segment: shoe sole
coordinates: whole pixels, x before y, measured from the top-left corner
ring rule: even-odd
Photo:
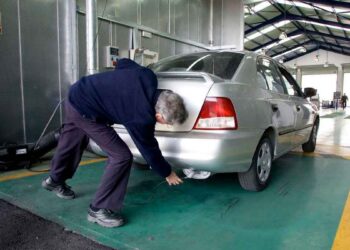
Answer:
[[[42,183],[42,187],[49,191],[51,191],[55,192],[56,196],[62,199],[70,200],[75,198],[75,195],[71,196],[64,196],[59,193],[56,189],[47,185],[45,179]]]
[[[107,223],[98,219],[99,218],[96,218],[88,214],[87,219],[89,222],[96,223],[101,226],[109,228],[118,227],[119,227],[125,224],[124,223],[123,221],[122,221],[114,223]]]

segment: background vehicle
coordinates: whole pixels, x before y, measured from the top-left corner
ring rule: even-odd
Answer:
[[[317,108],[320,109],[321,104],[319,96],[319,94],[315,94],[317,95],[310,97],[310,102],[314,104],[314,106],[315,104]]]
[[[241,186],[248,190],[258,191],[265,188],[269,180],[271,172],[272,160],[301,145],[306,152],[311,152],[315,150],[317,132],[319,123],[318,110],[306,98],[316,94],[314,89],[308,88],[303,93],[294,79],[282,65],[267,57],[247,52],[202,52],[166,58],[151,67],[157,74],[160,89],[171,89],[182,96],[189,113],[189,117],[183,125],[170,126],[157,124],[156,129],[156,137],[163,155],[173,166],[182,168],[187,176],[197,178],[207,178],[212,173],[220,173],[237,172]],[[116,124],[115,129],[120,136],[129,146],[137,163],[145,163],[124,127]]]

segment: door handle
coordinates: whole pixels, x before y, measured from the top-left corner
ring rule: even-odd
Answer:
[[[300,105],[296,105],[297,112],[298,111],[302,110],[301,109],[301,106]]]
[[[271,105],[273,112],[277,112],[279,109],[277,104],[271,104]]]

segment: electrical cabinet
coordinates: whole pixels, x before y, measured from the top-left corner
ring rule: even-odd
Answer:
[[[116,65],[117,61],[119,58],[119,48],[117,47],[110,46],[106,46],[105,49],[105,68],[114,68]]]

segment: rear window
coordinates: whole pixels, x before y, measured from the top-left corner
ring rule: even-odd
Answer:
[[[223,79],[232,79],[233,76],[241,62],[244,56],[243,54],[228,52],[204,52],[202,53],[197,53],[191,54],[172,57],[162,60],[157,63],[150,66],[151,69],[156,72],[170,72],[178,71],[201,72],[205,72],[219,77]]]

